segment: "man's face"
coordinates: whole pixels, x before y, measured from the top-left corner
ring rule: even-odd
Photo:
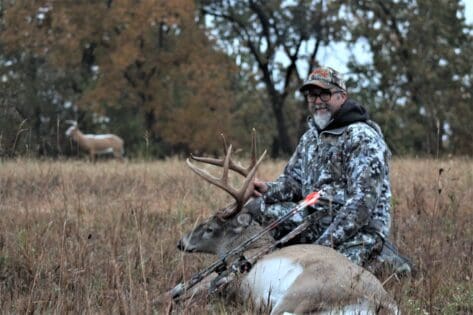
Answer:
[[[347,95],[345,91],[338,89],[326,89],[316,86],[310,86],[304,93],[307,100],[309,112],[313,115],[314,121],[320,129],[324,129],[328,125],[332,119],[334,114],[338,111],[347,98]]]

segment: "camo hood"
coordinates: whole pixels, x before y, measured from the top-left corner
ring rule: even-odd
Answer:
[[[348,99],[335,114],[332,120],[323,130],[327,130],[339,128],[344,127],[356,122],[366,122],[369,118],[367,110],[363,106],[352,100]]]

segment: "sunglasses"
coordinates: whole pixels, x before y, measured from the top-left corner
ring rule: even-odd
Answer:
[[[344,92],[340,90],[338,90],[333,92],[328,89],[310,89],[305,91],[304,90],[303,94],[306,98],[310,98],[315,100],[318,96],[323,102],[326,102],[330,100],[333,94],[340,93]]]

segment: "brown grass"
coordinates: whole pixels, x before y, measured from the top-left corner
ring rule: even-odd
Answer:
[[[159,162],[102,162],[95,164],[76,161],[36,161],[24,160],[0,162],[0,309],[2,313],[87,313],[112,313],[135,314],[165,313],[165,306],[151,304],[157,296],[211,262],[213,258],[206,255],[185,255],[175,249],[176,241],[199,220],[227,202],[229,198],[203,182],[191,173],[182,160],[173,159]],[[394,161],[391,169],[394,199],[393,238],[404,253],[413,258],[419,270],[413,279],[391,279],[385,284],[400,303],[404,314],[473,314],[473,161],[459,159],[446,161],[405,159]],[[175,311],[183,314],[207,313],[252,313],[219,297],[213,297],[209,300],[203,299],[192,305],[183,305]],[[259,172],[267,179],[275,178],[285,163],[267,161]]]

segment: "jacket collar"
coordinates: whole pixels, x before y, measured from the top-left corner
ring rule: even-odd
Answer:
[[[322,130],[320,130],[313,120],[312,116],[309,116],[308,119],[309,128],[313,130],[318,135],[324,133],[335,135],[341,135],[346,129],[350,124],[357,122],[368,122],[368,113],[364,107],[351,99],[347,99],[347,100],[342,106],[335,114],[333,118],[326,128]]]

